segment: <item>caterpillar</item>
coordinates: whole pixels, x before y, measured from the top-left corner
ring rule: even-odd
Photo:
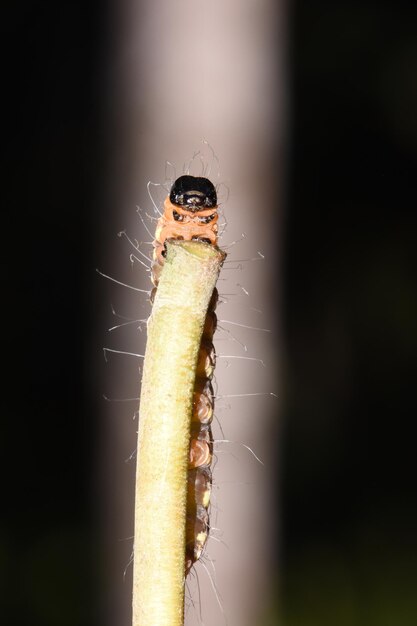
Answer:
[[[212,482],[211,465],[213,454],[213,440],[211,428],[214,409],[214,397],[212,383],[216,357],[213,341],[213,337],[217,324],[217,319],[215,311],[218,299],[218,291],[214,289],[206,317],[198,356],[191,422],[188,466],[185,565],[185,576],[187,576],[195,562],[199,560],[207,542],[209,531],[209,509]],[[151,278],[154,286],[151,296],[151,302],[155,295],[166,254],[166,242],[171,239],[198,240],[217,247],[218,231],[218,215],[217,194],[214,185],[207,178],[184,175],[175,180],[169,193],[164,202],[164,211],[158,221],[153,244],[153,263],[151,269]]]

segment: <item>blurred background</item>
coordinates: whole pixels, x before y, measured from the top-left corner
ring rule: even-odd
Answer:
[[[3,204],[3,333],[6,379],[2,394],[3,468],[0,544],[2,623],[9,625],[128,626],[130,619],[131,570],[128,566],[132,548],[136,400],[141,363],[119,355],[102,356],[102,348],[141,351],[145,337],[132,326],[108,333],[107,328],[150,313],[146,300],[97,275],[96,269],[141,289],[149,286],[146,269],[128,259],[132,249],[122,231],[142,242],[151,240],[135,209],[153,212],[146,182],[162,182],[181,173],[196,151],[193,168],[212,162],[213,179],[223,183],[224,214],[228,224],[223,239],[230,261],[219,287],[225,298],[218,315],[237,340],[228,341],[225,329],[216,334],[218,394],[262,393],[257,397],[218,399],[219,420],[230,445],[218,444],[215,472],[216,499],[212,517],[216,525],[208,554],[229,626],[327,626],[411,626],[417,622],[415,447],[411,426],[415,414],[416,318],[415,261],[417,121],[417,43],[415,3],[397,2],[192,2],[76,1],[69,3],[20,3],[9,6],[3,20],[4,185]],[[202,607],[188,607],[187,624],[226,624],[203,566],[198,571]],[[239,341],[248,347],[247,355],[265,361],[265,367],[225,357],[244,355]],[[272,334],[227,326],[226,320],[273,330]],[[262,468],[241,443],[251,446],[266,465]],[[190,591],[197,606],[200,598],[193,578]],[[157,186],[152,193],[156,203],[165,192]]]

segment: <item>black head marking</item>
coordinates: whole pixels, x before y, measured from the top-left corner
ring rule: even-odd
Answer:
[[[174,204],[192,212],[203,210],[217,205],[217,195],[214,185],[207,178],[201,177],[196,177],[188,175],[183,175],[176,180],[173,185],[170,194],[170,201]]]

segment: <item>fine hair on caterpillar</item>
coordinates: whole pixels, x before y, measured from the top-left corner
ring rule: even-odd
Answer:
[[[239,329],[251,329],[262,332],[270,332],[259,323],[255,325],[246,324],[239,318],[217,320],[214,306],[219,298],[216,293],[210,306],[204,329],[198,364],[191,429],[188,480],[186,569],[187,581],[193,581],[199,574],[205,578],[214,566],[205,550],[208,539],[223,543],[212,529],[218,525],[215,518],[217,506],[212,510],[213,491],[220,483],[213,485],[211,476],[216,458],[216,450],[222,453],[218,445],[230,447],[233,442],[249,450],[257,458],[252,449],[244,443],[238,441],[239,434],[229,438],[227,433],[215,438],[211,432],[215,418],[221,431],[223,426],[214,414],[214,399],[219,398],[220,404],[224,403],[226,409],[238,403],[228,399],[270,394],[251,387],[242,387],[240,381],[238,389],[247,393],[224,393],[235,389],[225,389],[222,383],[219,393],[212,386],[213,373],[216,363],[216,355],[212,342],[213,333],[217,329],[216,341],[234,341],[237,352],[248,351],[247,343],[239,338]],[[123,230],[119,235],[134,249],[130,256],[132,264],[138,264],[149,272],[154,288],[158,288],[159,274],[165,261],[165,243],[172,239],[197,240],[211,246],[216,246],[221,228],[219,213],[218,187],[205,177],[182,174],[169,186],[150,186],[150,193],[165,190],[163,203],[154,199],[156,207],[150,215],[138,209],[139,217],[148,235],[148,241],[139,241]],[[112,331],[123,328],[145,329],[147,319],[140,313],[135,320],[120,315],[125,312],[117,305],[112,312],[119,319],[111,327]],[[226,288],[218,301],[226,304],[229,298],[248,298],[248,287],[242,279],[242,284],[236,282],[236,288]],[[231,350],[225,350],[219,356],[222,369],[229,368],[236,371],[236,362],[243,357],[238,354],[230,354]],[[135,287],[134,279],[121,280],[105,275],[116,283],[127,286],[130,290],[147,294],[152,303],[155,294],[149,289]],[[231,261],[224,269],[241,270],[244,262],[262,259],[259,254]],[[142,358],[143,349],[116,350],[112,348],[105,351],[107,355],[118,354]],[[247,357],[248,370],[263,364],[262,360],[255,357]],[[208,588],[216,589],[216,579],[211,577]],[[235,236],[228,248],[233,248],[241,239]],[[148,252],[143,248],[147,243],[153,246]],[[248,484],[237,480],[234,484]],[[124,398],[113,398],[118,401]]]

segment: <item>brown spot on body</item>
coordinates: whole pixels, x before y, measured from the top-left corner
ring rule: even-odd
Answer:
[[[211,383],[208,381],[204,381],[204,383],[197,384],[194,394],[193,403],[192,422],[195,422],[203,424],[211,424],[213,417],[213,395]]]
[[[210,503],[212,483],[211,480],[211,470],[207,467],[198,467],[189,470],[188,474],[187,489],[187,510],[192,510],[195,506],[200,505],[207,509]]]
[[[214,347],[212,343],[204,340],[201,343],[198,358],[196,372],[196,378],[205,378],[210,380],[213,377],[216,360],[216,356]]]
[[[212,456],[212,446],[211,442],[204,439],[196,438],[191,438],[190,442],[189,461],[189,468],[194,468],[204,466],[208,466],[211,464]],[[199,437],[202,435],[199,433]]]

